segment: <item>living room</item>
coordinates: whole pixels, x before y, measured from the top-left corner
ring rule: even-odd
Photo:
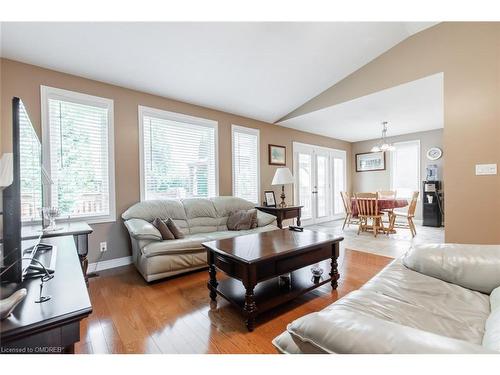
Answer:
[[[380,16],[367,22],[299,22],[278,18],[281,22],[125,22],[34,22],[15,22],[15,18],[0,21],[1,145],[0,183],[2,188],[1,353],[150,354],[350,354],[483,354],[500,352],[500,236],[498,231],[499,177],[500,22],[447,21],[420,22],[402,16],[388,23]],[[62,13],[59,21],[70,19]]]

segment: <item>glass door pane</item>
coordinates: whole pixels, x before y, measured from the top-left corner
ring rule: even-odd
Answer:
[[[298,188],[299,190],[298,195],[299,205],[303,205],[302,212],[302,218],[305,219],[312,218],[312,162],[312,158],[310,154],[298,152],[298,167],[299,171],[298,182]]]
[[[334,172],[333,181],[333,189],[334,205],[333,209],[335,214],[341,214],[345,212],[340,192],[346,190],[345,171],[345,159],[341,158],[336,158],[336,156],[333,160],[333,174]]]
[[[328,197],[329,181],[328,154],[316,154],[316,180],[317,182],[314,191],[316,195],[316,217],[319,218],[325,217],[329,215]]]

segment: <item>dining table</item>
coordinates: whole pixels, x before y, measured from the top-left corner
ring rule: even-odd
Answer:
[[[381,212],[391,210],[397,208],[401,208],[405,207],[409,205],[408,199],[386,198],[378,198],[378,207]],[[355,197],[351,199],[352,217],[358,217],[358,211]],[[394,228],[390,230],[386,229],[387,233],[391,233],[393,234],[397,232]],[[382,233],[383,231],[380,227],[379,231]]]
[[[380,211],[389,210],[391,210],[397,208],[401,208],[405,207],[409,205],[409,203],[407,199],[384,198],[379,198],[378,201],[378,207]],[[352,215],[353,217],[357,217],[358,213],[358,209],[357,207],[356,200],[353,196],[353,198],[351,198],[351,203]]]

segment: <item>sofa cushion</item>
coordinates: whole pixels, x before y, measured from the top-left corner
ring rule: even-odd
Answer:
[[[188,235],[182,239],[177,239],[168,241],[154,242],[148,244],[142,248],[142,254],[147,257],[151,257],[160,255],[171,254],[177,254],[193,252],[199,252],[206,251],[201,244],[210,240],[209,238],[201,234],[196,234],[194,235]]]
[[[335,303],[329,307],[319,312],[310,314],[296,320],[287,326],[287,330],[294,338],[295,343],[302,342],[315,346],[318,350],[330,353],[345,354],[349,353],[358,354],[397,354],[420,353],[430,354],[449,353],[493,353],[480,345],[435,334],[374,317],[363,312],[348,309]],[[291,345],[287,341],[286,348],[293,350],[311,350],[302,345]],[[277,342],[284,349],[283,340]]]
[[[153,222],[152,224],[157,228],[160,233],[162,237],[162,240],[173,240],[176,238],[167,225],[162,219],[158,218],[156,218]]]
[[[230,214],[227,221],[227,226],[228,230],[232,230],[235,231],[252,229],[257,227],[257,209],[251,209],[249,210],[238,210]]]
[[[360,294],[360,298],[349,299],[345,301],[340,300],[339,303],[358,308],[370,315],[412,327],[442,335],[480,344],[484,333],[484,324],[490,312],[489,296],[420,273],[407,268],[399,258],[395,260],[362,287],[359,291],[372,293],[373,295]]]
[[[177,226],[174,221],[170,218],[168,218],[165,223],[169,230],[171,232],[175,239],[183,239],[185,236]]]
[[[492,312],[497,309],[500,309],[500,286],[499,286],[492,291],[490,295],[490,307]]]
[[[499,352],[500,352],[500,308],[496,308],[496,309],[492,311],[487,320],[485,326],[485,333],[482,342],[482,344],[485,348]]]
[[[414,246],[409,250],[404,258],[404,264],[408,267],[420,273],[440,279],[467,288],[489,294],[492,290],[500,285],[500,245],[475,245],[453,244],[422,244]]]

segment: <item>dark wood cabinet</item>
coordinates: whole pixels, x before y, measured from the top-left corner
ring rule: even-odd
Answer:
[[[47,282],[44,287],[43,294],[52,296],[50,300],[42,303],[35,303],[40,293],[40,278],[34,278],[23,281],[21,287],[27,289],[27,296],[14,310],[10,317],[0,322],[0,335],[1,339],[0,348],[0,353],[73,353],[74,344],[80,340],[80,322],[92,312],[92,307],[80,263],[73,236],[45,238],[43,242],[57,246],[57,254],[54,278]]]

